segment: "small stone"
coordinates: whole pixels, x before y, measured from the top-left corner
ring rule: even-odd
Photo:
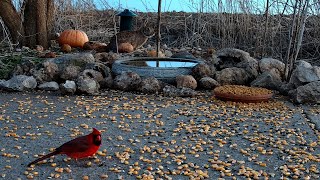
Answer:
[[[204,77],[208,77],[212,76],[212,72],[209,65],[208,65],[204,63],[200,63],[198,64],[194,67],[192,69],[192,76],[197,80],[199,80]]]
[[[184,87],[187,88],[193,89],[193,90],[197,88],[197,82],[193,76],[189,75],[181,75],[176,77],[177,87],[180,88]]]
[[[42,90],[51,91],[55,91],[59,90],[59,84],[57,82],[53,81],[49,82],[46,82],[39,85],[38,88]]]
[[[141,83],[138,89],[143,93],[149,94],[153,94],[159,92],[161,87],[160,83],[157,78],[151,77],[147,77],[149,78],[142,79]]]
[[[211,90],[215,88],[216,87],[220,86],[220,84],[214,79],[210,77],[204,77],[199,80],[199,84],[200,88],[207,89],[207,90]]]
[[[164,96],[173,97],[193,97],[197,95],[197,92],[195,90],[188,88],[182,87],[184,88],[178,88],[174,86],[168,85],[163,88],[163,90]]]
[[[61,84],[60,83],[60,88],[61,94],[66,95],[71,95],[75,93],[76,91],[76,83],[73,81],[66,80],[66,82]]]
[[[79,76],[77,79],[76,83],[77,85],[77,91],[81,93],[88,94],[93,94],[97,92],[98,92],[100,87],[98,83],[93,77],[91,78],[92,77]]]
[[[116,76],[114,80],[114,84],[117,89],[124,91],[135,91],[139,87],[141,82],[141,78],[137,73],[133,72],[122,72],[121,74]]]

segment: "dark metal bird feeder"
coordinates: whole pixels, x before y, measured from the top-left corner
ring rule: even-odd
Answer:
[[[116,15],[120,16],[120,31],[132,31],[133,27],[133,17],[138,15],[134,13],[128,9],[125,9],[124,11]]]

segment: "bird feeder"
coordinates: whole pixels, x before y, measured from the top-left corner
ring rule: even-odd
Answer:
[[[124,10],[124,11],[116,15],[120,16],[120,31],[131,31],[133,28],[133,17],[138,15],[136,14],[131,11],[127,9]]]

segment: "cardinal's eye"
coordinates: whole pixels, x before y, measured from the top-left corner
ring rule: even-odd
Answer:
[[[96,137],[96,141],[101,141],[101,135],[97,135]]]
[[[98,146],[102,145],[101,144],[101,135],[97,135],[93,136],[94,140],[93,138],[93,143]]]

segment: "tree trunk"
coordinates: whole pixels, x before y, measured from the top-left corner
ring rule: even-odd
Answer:
[[[21,9],[24,13],[24,19],[23,24],[20,16],[13,5],[12,0],[0,0],[0,16],[3,20],[5,24],[8,28],[10,32],[12,41],[15,43],[20,42],[20,44],[33,48],[36,45],[42,45],[46,50],[49,46],[50,41],[53,37],[52,29],[54,20],[54,0],[25,0],[25,9]]]
[[[41,45],[46,49],[48,48],[50,40],[52,37],[52,26],[53,22],[54,4],[53,0],[28,0],[24,14],[25,21],[24,22],[26,45],[30,47],[34,47],[36,45]]]
[[[37,16],[36,9],[37,0],[28,0],[24,11],[24,25],[23,23],[25,30],[25,44],[23,44],[32,48],[36,45],[37,45],[37,37],[36,39],[37,31],[37,24],[36,20],[37,20],[36,14]]]
[[[47,29],[47,35],[49,43],[50,45],[50,40],[53,40],[55,38],[55,34],[53,30],[54,20],[54,15],[55,11],[54,0],[48,0],[47,3],[46,15],[47,19],[46,23]]]
[[[43,46],[46,50],[48,47],[47,26],[46,21],[47,23],[46,15],[47,7],[46,0],[37,0],[37,10],[36,14],[37,22],[36,20],[37,26],[37,44],[39,44]]]
[[[16,44],[17,43],[19,42],[22,43],[22,37],[24,34],[23,28],[21,19],[14,6],[13,5],[11,0],[0,0],[0,16],[3,20],[5,24],[8,28],[10,32],[12,42]]]

